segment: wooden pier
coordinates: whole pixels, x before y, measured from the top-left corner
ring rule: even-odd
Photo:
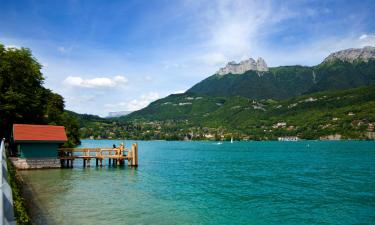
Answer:
[[[103,166],[103,160],[108,159],[108,165],[111,166],[124,165],[126,160],[128,162],[128,166],[132,166],[137,167],[138,165],[138,144],[132,144],[130,151],[121,146],[118,148],[59,148],[59,158],[61,162],[61,166],[64,167],[72,168],[75,160],[78,159],[83,159],[83,167],[90,166],[91,159],[95,160],[95,166]]]

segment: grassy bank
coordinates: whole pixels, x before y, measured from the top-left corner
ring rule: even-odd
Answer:
[[[23,187],[21,178],[17,174],[16,170],[10,161],[8,159],[7,163],[8,169],[8,179],[12,189],[13,200],[15,217],[18,225],[28,225],[32,224],[30,216],[28,211],[26,208],[26,204],[25,199],[24,199],[22,194],[23,192],[22,187]]]

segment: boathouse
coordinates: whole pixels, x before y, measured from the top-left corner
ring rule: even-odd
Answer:
[[[62,144],[68,140],[66,135],[64,126],[42,125],[14,124],[13,129],[12,136],[14,149],[18,157],[12,157],[11,160],[16,167],[20,169],[54,168],[61,168],[60,160],[58,158],[58,147]]]

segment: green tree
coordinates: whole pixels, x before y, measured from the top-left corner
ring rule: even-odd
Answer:
[[[43,87],[44,78],[41,72],[41,66],[33,56],[30,50],[26,48],[16,49],[18,48],[6,48],[0,43],[0,132],[0,136],[9,139],[13,123],[46,124],[65,126],[69,141],[64,145],[70,147],[80,143],[79,136],[78,122],[75,118],[64,111],[64,101],[63,97]]]
[[[44,79],[40,71],[41,66],[32,55],[30,50],[25,48],[18,49],[12,48],[6,48],[0,44],[0,114],[1,124],[0,135],[9,138],[11,128],[13,123],[38,123],[43,122],[44,116],[43,97],[44,89],[42,86]]]

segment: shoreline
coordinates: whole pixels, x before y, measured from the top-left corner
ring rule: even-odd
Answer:
[[[216,142],[231,142],[231,140],[169,140],[157,139],[153,140],[135,139],[92,139],[82,138],[81,141],[83,140],[88,141],[102,141],[100,140],[107,141],[137,141],[150,142],[154,141],[167,142]],[[317,141],[321,142],[334,141],[340,142],[341,141],[375,141],[375,139],[342,139],[338,140],[332,139],[333,140],[327,139],[322,140],[320,139],[302,139],[295,141],[281,141],[274,139],[276,140],[232,140],[235,142],[296,142]]]

